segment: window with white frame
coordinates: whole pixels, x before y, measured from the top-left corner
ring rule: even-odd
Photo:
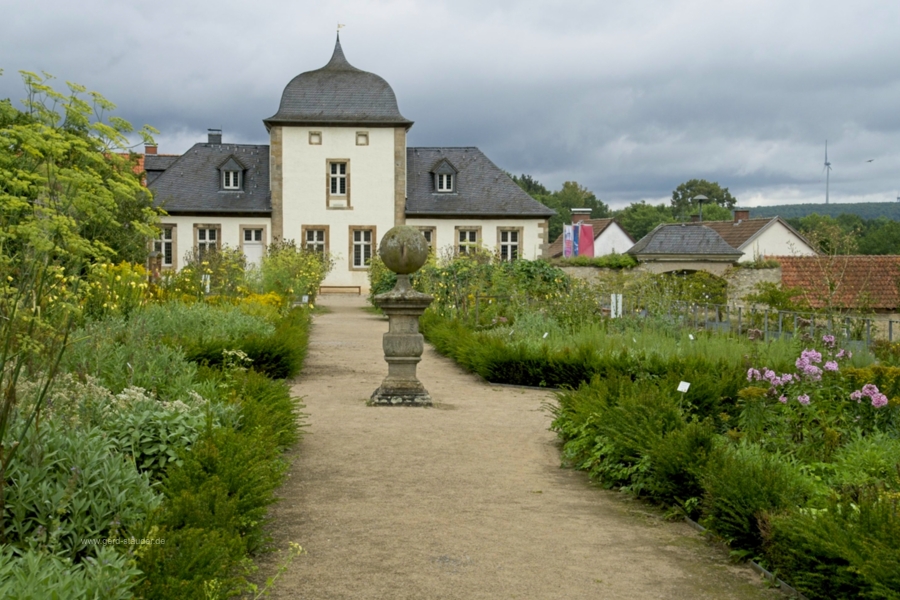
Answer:
[[[196,228],[196,245],[198,257],[201,261],[211,253],[215,252],[219,247],[220,236],[218,227],[204,226]]]
[[[345,196],[347,193],[347,162],[330,162],[330,194],[333,196]]]
[[[307,250],[321,254],[325,254],[327,249],[326,242],[327,241],[325,229],[319,229],[309,228],[305,230],[305,235],[304,246]]]
[[[153,249],[161,258],[161,265],[164,267],[172,267],[174,264],[174,226],[162,226],[160,236],[154,242]]]
[[[351,228],[352,260],[352,267],[357,269],[366,268],[373,254],[373,250],[374,230],[366,228]]]
[[[459,254],[469,254],[474,252],[479,242],[478,237],[479,232],[478,229],[465,229],[461,228],[457,230],[458,240],[458,245],[457,249]]]
[[[439,173],[436,175],[437,179],[437,191],[442,192],[448,192],[453,191],[453,174],[449,173]]]
[[[223,189],[228,190],[241,190],[241,171],[225,170],[222,171],[223,179]]]
[[[259,228],[259,229],[244,228],[243,230],[244,242],[262,242],[263,236],[263,229]]]
[[[504,261],[513,261],[520,257],[520,233],[518,229],[500,229],[499,236],[500,258]]]

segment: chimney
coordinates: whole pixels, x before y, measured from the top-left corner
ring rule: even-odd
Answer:
[[[222,129],[214,129],[210,128],[208,131],[208,144],[222,144]]]
[[[572,223],[574,224],[590,218],[592,209],[590,208],[571,208],[572,219]]]
[[[734,223],[739,223],[744,220],[749,220],[749,216],[750,210],[734,210]]]
[[[692,214],[691,217],[691,221],[692,223],[696,223],[700,222],[700,218],[698,214]]]
[[[157,145],[153,145],[147,144],[145,146],[145,155],[156,155],[157,153]]]

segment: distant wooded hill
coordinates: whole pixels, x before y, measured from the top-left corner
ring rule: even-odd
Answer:
[[[836,217],[842,214],[851,214],[856,215],[865,220],[869,220],[884,217],[893,220],[900,221],[900,202],[873,202],[869,203],[822,204],[800,204],[767,206],[750,208],[750,218],[779,216],[785,219],[801,218],[811,214],[818,214],[824,216]]]

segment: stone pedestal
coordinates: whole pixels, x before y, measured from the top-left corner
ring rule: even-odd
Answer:
[[[408,274],[398,274],[396,286],[389,292],[377,295],[373,302],[389,317],[389,331],[383,335],[383,345],[385,360],[388,364],[388,373],[381,385],[372,395],[368,405],[410,406],[431,406],[432,402],[430,395],[416,376],[416,369],[424,349],[424,339],[418,328],[418,319],[433,299],[430,295],[423,294],[411,288]]]

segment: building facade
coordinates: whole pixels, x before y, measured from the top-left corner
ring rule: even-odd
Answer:
[[[548,219],[554,212],[531,198],[477,148],[407,148],[407,133],[414,123],[401,115],[393,90],[382,77],[353,67],[345,58],[339,38],[330,61],[322,68],[297,75],[284,89],[277,113],[263,121],[269,134],[269,146],[223,143],[221,131],[211,130],[206,143],[197,144],[182,156],[162,156],[149,149],[143,161],[157,204],[169,214],[162,218],[162,237],[156,242],[166,268],[178,269],[189,251],[201,254],[226,246],[241,248],[249,262],[258,262],[272,240],[291,240],[308,249],[329,253],[336,263],[323,286],[367,289],[367,265],[383,235],[396,224],[417,226],[437,252],[467,252],[478,246],[496,252],[504,260],[541,257],[546,253]]]

